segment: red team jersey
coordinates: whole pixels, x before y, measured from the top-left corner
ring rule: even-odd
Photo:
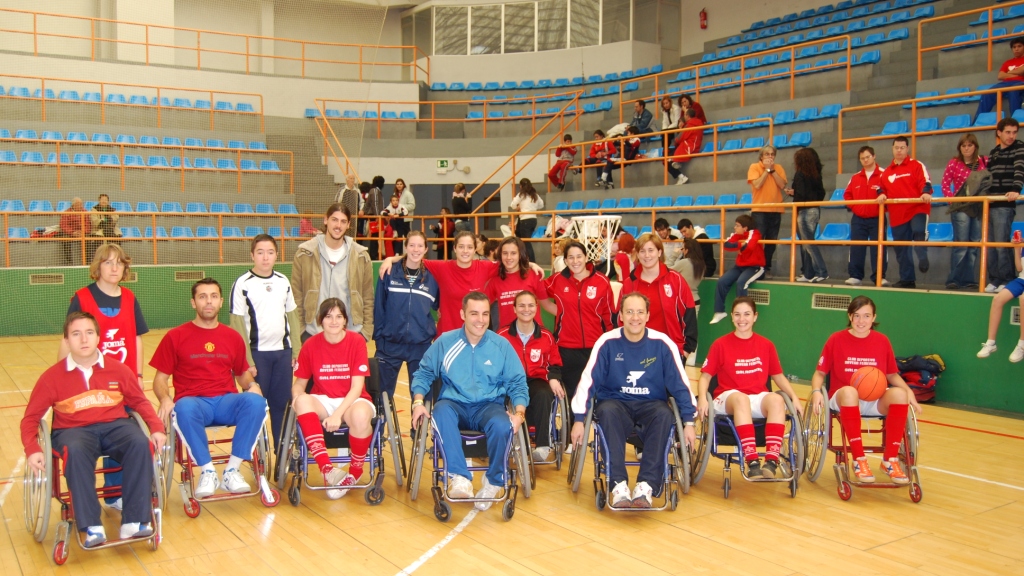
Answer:
[[[531,269],[527,271],[526,278],[521,278],[519,273],[508,274],[503,281],[498,275],[490,279],[486,285],[484,293],[492,304],[497,302],[499,313],[499,326],[507,326],[516,319],[514,302],[516,295],[522,291],[527,290],[533,293],[539,301],[546,300],[548,296],[543,278]]]
[[[831,376],[828,387],[830,399],[839,388],[849,385],[852,374],[858,369],[864,366],[875,366],[887,375],[898,373],[895,357],[890,341],[885,335],[873,330],[864,338],[859,338],[853,335],[847,329],[831,334],[825,345],[817,366],[817,370]]]
[[[185,397],[214,397],[239,392],[234,378],[249,369],[246,357],[244,341],[237,331],[223,324],[211,329],[199,327],[191,321],[167,332],[154,353],[149,365],[157,370],[173,376],[174,396],[175,400]]]
[[[328,343],[322,332],[308,339],[301,349],[295,371],[295,377],[305,379],[314,378],[314,384],[311,393],[323,395],[333,398],[345,398],[351,389],[352,376],[369,376],[367,347],[364,339],[358,332],[346,331],[344,338],[337,344]],[[371,397],[364,386],[360,397],[372,401]]]
[[[724,392],[730,390],[737,390],[745,394],[757,394],[768,390],[767,383],[770,375],[781,374],[783,370],[774,344],[766,338],[755,333],[751,338],[745,340],[740,338],[732,332],[714,341],[703,364],[702,372],[718,378],[718,384],[713,394],[716,398]]]
[[[100,309],[87,286],[75,292],[79,300],[79,306],[82,311],[92,314],[100,325],[100,340],[99,349],[101,353],[113,357],[134,371],[138,369],[138,357],[137,359],[135,304],[133,293],[126,288],[121,287],[121,307],[117,316],[111,317],[104,314]]]
[[[451,330],[463,327],[464,323],[461,318],[462,300],[466,294],[472,291],[483,291],[488,281],[497,275],[498,263],[482,260],[473,260],[469,268],[464,269],[459,267],[456,260],[441,261],[433,260],[423,260],[424,264],[429,272],[434,276],[440,286],[440,297],[437,330],[438,335]]]

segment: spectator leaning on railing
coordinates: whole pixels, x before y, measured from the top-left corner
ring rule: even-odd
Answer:
[[[653,119],[652,113],[646,109],[646,104],[644,100],[640,99],[635,101],[634,109],[635,111],[633,118],[630,125],[636,127],[637,131],[641,134],[653,132],[651,126]]]
[[[882,196],[889,200],[921,198],[922,203],[887,203],[893,240],[922,242],[927,239],[927,225],[931,209],[930,201],[932,189],[927,169],[920,161],[909,157],[909,143],[906,137],[898,136],[893,141],[893,162],[886,168],[880,183]],[[899,268],[900,280],[892,286],[898,288],[916,288],[913,254],[909,246],[894,246]],[[926,273],[930,266],[927,253],[927,246],[920,244],[913,247],[918,257],[918,267],[922,273]]]
[[[1011,42],[1013,57],[1002,64],[997,75],[998,82],[989,88],[1019,87],[1019,90],[1008,90],[1003,92],[1003,98],[1004,102],[1003,111],[1008,116],[1021,107],[1024,102],[1024,37],[1016,37]],[[988,93],[981,96],[974,120],[982,113],[992,111],[996,103],[997,93]]]
[[[1019,123],[1010,117],[999,121],[996,129],[997,145],[990,153],[988,168],[992,175],[992,183],[988,192],[988,196],[1005,196],[1005,201],[991,202],[989,206],[989,228],[988,239],[992,242],[1009,242],[1016,211],[1016,201],[1024,185],[1024,143],[1017,139]],[[989,248],[987,257],[988,281],[985,292],[996,293],[1016,277],[1014,269],[1012,249],[1006,248]]]
[[[777,151],[774,146],[768,145],[761,148],[758,162],[752,164],[748,170],[747,180],[752,189],[752,201],[755,206],[751,210],[755,228],[760,234],[759,240],[777,240],[784,210],[781,206],[775,207],[759,207],[758,204],[781,204],[783,200],[782,191],[788,184],[786,173],[782,166],[775,163]],[[772,258],[775,251],[775,244],[769,244],[764,247],[764,278],[771,278],[771,270]]]
[[[857,155],[863,170],[854,174],[845,189],[843,201],[872,200],[880,203],[881,179],[884,171],[877,163],[874,149],[869,146],[862,146]],[[877,241],[879,237],[879,208],[874,204],[860,204],[847,207],[852,212],[851,223],[851,241]],[[861,284],[865,273],[864,260],[869,247],[864,245],[851,245],[848,269],[849,277],[845,283],[856,286]],[[875,250],[872,246],[870,259],[872,271],[871,278],[872,285],[876,282],[878,264]],[[889,282],[884,278],[887,268],[887,249],[882,251],[882,286],[888,286]]]
[[[977,139],[972,132],[961,136],[958,143],[956,156],[950,160],[945,170],[940,191],[947,197],[957,196],[966,183],[972,172],[984,172],[988,164],[988,157],[980,155],[980,147]],[[981,206],[976,203],[951,203],[948,210],[953,228],[953,241],[958,242],[979,242],[981,238]],[[974,270],[978,248],[954,247],[951,251],[950,273],[946,282],[946,288],[953,290],[961,288],[978,288],[977,275]],[[976,185],[969,185],[964,194],[974,195],[977,189]],[[976,179],[982,175],[978,174]]]

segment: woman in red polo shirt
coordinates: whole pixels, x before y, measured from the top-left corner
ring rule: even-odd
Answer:
[[[778,394],[770,392],[767,385],[769,378],[791,399],[798,412],[802,414],[802,407],[783,371],[775,346],[770,340],[753,332],[757,317],[756,304],[750,297],[736,297],[732,305],[732,315],[735,331],[714,341],[703,364],[698,396],[698,415],[703,419],[708,413],[707,394],[712,377],[718,376],[718,384],[712,395],[716,413],[732,414],[749,477],[774,478],[779,468],[779,456],[785,431],[786,405]],[[767,418],[765,431],[766,447],[765,464],[761,466],[756,445],[753,418]]]
[[[297,362],[293,387],[293,407],[297,415],[297,423],[302,432],[309,451],[324,475],[326,486],[353,486],[360,479],[372,436],[371,420],[376,412],[372,399],[365,388],[365,378],[370,375],[366,341],[358,332],[347,331],[348,315],[343,303],[338,298],[328,298],[319,307],[317,320],[324,330],[303,343]],[[348,426],[351,458],[347,474],[332,465],[325,446],[323,431],[334,432],[344,424]],[[337,499],[347,494],[347,490],[333,489],[327,491],[328,498]],[[314,382],[311,393],[305,393],[307,383],[312,378]]]
[[[492,327],[496,330],[507,326],[516,319],[517,315],[514,302],[516,295],[525,290],[533,293],[540,302],[540,305],[551,313],[555,313],[555,307],[548,298],[542,275],[530,269],[524,243],[519,237],[507,237],[500,242],[498,249],[500,264],[497,275],[488,281],[483,291],[493,306],[497,304],[498,314],[492,317]]]
[[[908,410],[911,406],[920,415],[921,409],[914,394],[899,374],[891,344],[886,336],[874,330],[877,325],[875,304],[868,296],[856,296],[848,307],[848,327],[831,335],[825,344],[811,383],[812,388],[809,404],[816,412],[822,410],[825,403],[823,387],[826,375],[830,378],[828,389],[828,407],[837,411],[854,457],[854,473],[858,482],[871,482],[875,480],[864,452],[861,435],[861,416],[886,416],[883,433],[885,446],[881,468],[894,483],[907,484],[910,480],[899,464],[898,453],[904,433]],[[864,366],[874,366],[884,372],[890,386],[880,399],[871,402],[860,400],[857,390],[849,384],[854,371]]]

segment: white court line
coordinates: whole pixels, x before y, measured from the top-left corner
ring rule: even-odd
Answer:
[[[473,508],[461,522],[453,529],[449,533],[445,538],[428,550],[414,562],[400,571],[396,576],[407,576],[411,574],[431,558],[452,540],[475,518],[478,513],[477,509]]]
[[[15,479],[21,471],[22,467],[25,462],[25,458],[23,454],[19,459],[16,465],[12,470],[11,479],[8,484],[4,486],[0,492],[0,506],[3,505],[7,496],[13,487],[15,482]]]
[[[1024,487],[1004,483],[973,476],[963,474],[946,470],[931,467],[921,466],[919,464],[918,468],[921,469],[939,472],[963,478],[991,484],[1007,488],[1024,491]]]

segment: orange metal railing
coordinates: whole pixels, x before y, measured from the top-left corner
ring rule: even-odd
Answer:
[[[141,47],[144,51],[144,64],[150,65],[154,50],[184,51],[194,53],[196,69],[224,69],[216,66],[203,65],[203,55],[218,55],[238,58],[240,65],[229,69],[251,73],[254,61],[268,60],[300,63],[299,74],[276,74],[307,77],[309,64],[357,66],[359,71],[354,77],[360,81],[364,80],[364,68],[377,66],[408,68],[412,81],[430,81],[430,58],[415,46],[393,45],[371,45],[314,41],[142,23],[121,20],[2,8],[0,12],[3,22],[0,35],[31,36],[32,52],[36,56],[48,53],[40,49],[40,39],[57,39],[65,45],[71,41],[89,41],[90,60],[97,60],[97,46],[108,44]],[[369,51],[376,55],[381,50],[411,51],[411,62],[366,60],[363,53]],[[358,54],[356,59],[335,59],[310,55],[319,49],[355,49]],[[161,31],[169,32],[172,39],[180,33],[194,35],[194,42],[183,44],[159,42],[153,39]],[[89,29],[89,35],[67,32],[70,26],[87,22]],[[117,25],[117,38],[106,37],[98,32],[105,25]],[[215,48],[209,45],[228,38],[239,46],[235,49]],[[270,46],[276,52],[289,50],[299,55],[282,55],[263,51],[264,44]],[[425,61],[425,68],[417,62],[422,57]],[[124,37],[140,37],[142,40],[129,40]],[[20,22],[25,23],[22,28],[13,27]],[[346,74],[337,78],[351,78]]]
[[[847,107],[840,110],[837,121],[838,153],[837,172],[843,174],[843,144],[858,143],[883,140],[891,140],[896,136],[906,136],[910,141],[910,153],[912,157],[916,156],[916,149],[917,139],[921,137],[971,132],[982,130],[994,130],[996,125],[984,126],[970,126],[962,128],[921,131],[917,130],[917,121],[919,113],[919,107],[921,103],[957,98],[976,96],[987,94],[996,94],[996,104],[994,110],[998,119],[1003,113],[1004,92],[1016,90],[1016,87],[977,90],[951,95],[945,95],[901,100],[881,103]],[[857,137],[844,137],[844,116],[861,111],[895,107],[899,110],[906,105],[910,105],[911,119],[908,124],[908,131],[899,134],[873,135]]]
[[[1003,38],[1015,36],[1019,34],[1010,34],[993,37],[993,12],[998,9],[1006,10],[1014,6],[1024,4],[1024,0],[995,4],[989,7],[970,10],[923,19],[918,22],[917,45],[918,52],[917,57],[918,72],[917,81],[923,80],[923,55],[928,52],[938,51],[948,48],[969,46],[985,44],[987,52],[987,71],[993,71],[993,43]],[[923,47],[923,32],[925,24],[974,15],[987,13],[988,17],[987,26],[987,38],[965,42],[944,44],[928,47]]]
[[[850,35],[838,35],[783,47],[768,49],[672,70],[639,79],[628,79],[620,81],[619,120],[625,122],[624,108],[639,99],[649,102],[659,100],[663,95],[658,92],[668,92],[670,76],[673,81],[681,72],[692,71],[694,75],[694,87],[691,95],[698,101],[702,90],[740,87],[740,107],[745,106],[746,91],[749,85],[784,78],[789,78],[790,100],[796,97],[795,87],[796,77],[812,72],[834,69],[845,69],[846,92],[850,90],[851,80],[852,52],[851,39]],[[838,55],[845,51],[845,62],[813,67],[796,71],[797,55],[801,48],[825,44],[833,42],[843,42],[843,50],[832,53]],[[789,70],[784,73],[771,74],[751,79],[747,74],[746,61],[750,58],[789,53]],[[718,64],[726,65],[731,62],[739,62],[740,66],[738,79],[729,82],[701,88],[702,78],[720,77],[728,72],[712,76],[702,75],[701,70]],[[622,88],[630,82],[645,81],[651,78],[654,80],[654,94],[647,97],[627,97]],[[766,68],[785,65],[786,60],[780,60]],[[676,97],[685,92],[678,92],[669,95]],[[814,58],[824,58],[826,55],[816,54]],[[657,114],[661,111],[651,110]]]
[[[56,156],[56,162],[8,162],[0,161],[0,165],[17,166],[38,166],[55,168],[57,189],[62,189],[62,171],[70,168],[79,169],[88,168],[117,169],[120,173],[120,189],[124,191],[126,171],[137,170],[159,170],[180,172],[180,190],[185,191],[185,172],[194,173],[224,172],[237,174],[237,192],[242,193],[242,174],[285,175],[289,177],[289,194],[294,194],[294,152],[282,150],[261,150],[199,147],[195,146],[117,143],[49,140],[17,138],[0,138],[0,142],[35,145],[37,147],[51,147]],[[72,149],[84,147],[97,147],[104,148],[117,157],[119,164],[78,164],[62,161],[62,153],[70,156],[74,152],[67,152],[68,146]],[[133,151],[163,151],[175,150],[180,161],[180,167],[138,165],[126,165],[125,156]],[[184,166],[189,159],[185,155],[185,150],[209,152],[214,151],[218,154],[231,154],[234,158],[235,168],[197,168]],[[273,171],[242,168],[242,154],[263,156],[288,155],[288,169]]]
[[[60,78],[5,74],[0,74],[0,78],[7,78],[33,81],[32,86],[25,87],[32,93],[37,89],[41,95],[24,97],[13,95],[10,89],[15,88],[9,82],[5,82],[9,89],[6,95],[0,97],[24,101],[38,101],[40,105],[41,121],[47,121],[47,107],[55,104],[95,106],[99,108],[101,125],[107,123],[106,115],[109,109],[151,109],[156,111],[157,128],[162,127],[162,115],[168,111],[208,114],[210,130],[215,130],[217,116],[225,114],[247,116],[257,116],[260,124],[260,132],[264,132],[264,119],[263,96],[257,93],[200,89],[115,82],[106,82]],[[107,97],[111,94],[114,87],[140,89],[150,92],[155,99],[155,104],[139,104],[108,102]],[[254,104],[253,111],[221,110],[215,109],[215,102],[224,99],[217,96],[245,97],[247,104]],[[52,91],[56,97],[60,90],[70,90],[99,92],[100,101],[64,100],[47,96],[47,91]],[[205,97],[210,104],[209,110],[170,106],[173,99],[187,94]],[[86,91],[81,87],[93,88]]]
[[[393,100],[375,101],[316,98],[315,102],[321,116],[329,121],[372,122],[376,124],[377,138],[381,137],[381,126],[385,123],[393,122],[404,123],[429,123],[431,128],[431,139],[436,138],[436,124],[455,123],[478,123],[482,125],[483,138],[487,137],[488,123],[529,120],[532,132],[536,132],[539,119],[542,123],[545,118],[555,116],[555,114],[534,114],[538,101],[554,98],[574,98],[581,95],[582,91],[567,92],[537,95],[499,100],[455,100],[433,101],[405,101]],[[327,116],[328,104],[349,104],[361,110],[376,112],[376,118]],[[470,107],[470,111],[481,111],[483,118],[437,118],[438,109],[446,106]],[[418,111],[429,107],[428,117],[410,118],[381,118],[386,107],[400,107],[406,110],[413,108]],[[489,112],[496,109],[504,110],[511,106],[529,104],[531,114],[515,117],[505,116],[493,118],[488,117]],[[584,113],[577,104],[577,109],[568,112],[579,116]]]
[[[738,120],[694,127],[686,127],[639,135],[640,139],[662,136],[670,143],[679,133],[697,130],[703,131],[711,130],[712,152],[697,152],[680,157],[673,156],[669,146],[665,147],[662,156],[638,158],[631,160],[621,160],[623,143],[633,137],[629,135],[617,136],[603,140],[615,143],[620,159],[615,161],[616,166],[654,162],[663,163],[664,186],[668,184],[668,163],[677,161],[682,157],[686,162],[695,158],[709,157],[713,159],[713,181],[717,182],[719,156],[742,153],[758,152],[760,148],[744,148],[733,150],[719,150],[719,132],[722,127],[728,126],[749,125],[749,128],[767,128],[768,134],[765,144],[771,144],[774,133],[774,120],[769,117],[752,120]],[[586,168],[593,168],[606,165],[604,162],[573,165],[569,168],[581,172],[581,189],[586,189]],[[548,170],[551,170],[554,152],[560,145],[548,147]],[[590,140],[572,144],[581,147],[601,142],[601,140]],[[620,170],[620,187],[626,187],[626,170]],[[551,183],[549,178],[548,183],[548,192],[551,193]],[[585,161],[590,158],[580,158]]]

